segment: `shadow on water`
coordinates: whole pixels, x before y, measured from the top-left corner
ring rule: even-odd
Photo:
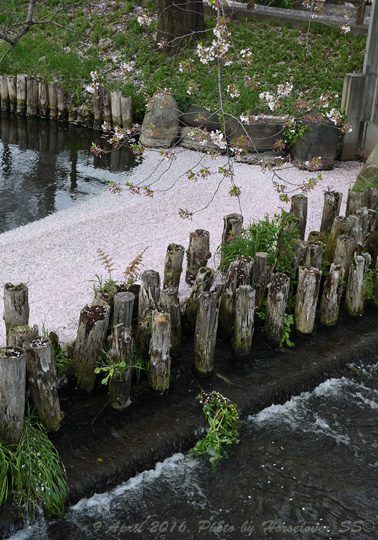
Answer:
[[[134,157],[130,149],[126,147],[98,158],[94,157],[90,150],[92,141],[106,148],[105,140],[101,133],[85,128],[63,123],[53,122],[46,119],[19,117],[5,112],[0,112],[0,200],[1,204],[0,225],[0,233],[40,219],[55,212],[69,207],[103,191],[110,180],[119,181],[121,173],[135,165]]]

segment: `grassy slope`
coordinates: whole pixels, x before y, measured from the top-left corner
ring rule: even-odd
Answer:
[[[46,79],[63,81],[72,102],[78,104],[91,99],[91,95],[84,90],[90,79],[90,72],[97,69],[101,72],[103,81],[108,87],[122,89],[124,95],[131,95],[136,116],[141,119],[146,103],[144,94],[152,95],[158,88],[170,88],[182,109],[191,102],[217,109],[218,98],[215,66],[202,65],[190,44],[180,57],[167,59],[157,48],[154,36],[158,24],[155,19],[150,26],[140,26],[137,21],[140,8],[134,0],[96,0],[96,2],[85,2],[72,13],[62,13],[56,20],[79,33],[75,33],[50,25],[33,28],[19,43],[0,66],[0,72],[11,74],[23,72]],[[344,73],[361,71],[366,38],[362,36],[342,35],[339,30],[313,23],[309,33],[256,21],[230,23],[233,43],[232,53],[235,63],[223,69],[226,111],[238,115],[246,111],[256,114],[271,112],[259,98],[260,93],[266,91],[274,92],[278,84],[289,81],[294,85],[295,98],[301,102],[301,112],[308,112],[306,102],[318,98],[322,93],[333,92],[330,106],[340,107]],[[293,104],[292,93],[279,112],[298,114],[298,105]],[[253,61],[247,66],[240,56],[241,48],[250,48],[253,54]],[[127,76],[122,75],[120,65],[131,60],[135,62],[135,70]],[[235,83],[242,92],[239,98],[231,98],[225,89],[231,83]],[[144,11],[154,16],[154,1],[148,0],[144,4]],[[206,19],[209,41],[213,38],[212,28],[216,21]],[[184,63],[195,59],[186,71],[180,72],[179,63]],[[192,95],[187,94],[188,86],[194,82],[199,87]],[[247,77],[255,79],[256,87],[248,88],[245,83]],[[46,0],[51,7],[57,4],[52,0]],[[0,44],[0,54],[4,47]]]

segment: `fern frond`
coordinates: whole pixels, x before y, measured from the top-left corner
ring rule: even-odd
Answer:
[[[100,259],[102,264],[108,273],[111,279],[111,275],[115,268],[115,266],[112,258],[102,250],[98,248],[97,251],[99,258]]]
[[[143,266],[142,261],[143,256],[148,247],[147,247],[128,265],[123,274],[126,282],[127,281],[132,283],[135,282],[139,277],[140,267]]]

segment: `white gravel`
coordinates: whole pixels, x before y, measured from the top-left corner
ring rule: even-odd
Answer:
[[[156,192],[153,198],[131,194],[126,188],[120,196],[108,191],[72,208],[58,212],[41,220],[0,235],[0,305],[3,306],[3,285],[8,282],[16,283],[27,282],[29,287],[30,323],[56,331],[61,339],[75,338],[80,311],[84,305],[92,300],[92,281],[97,273],[105,279],[107,275],[95,251],[100,248],[112,257],[116,268],[112,277],[120,279],[125,268],[144,248],[149,247],[143,257],[144,269],[154,269],[159,271],[162,277],[166,248],[172,242],[188,246],[189,233],[199,228],[210,231],[211,249],[213,255],[220,242],[223,226],[223,216],[235,212],[240,213],[237,198],[229,196],[230,185],[228,179],[221,184],[211,204],[207,206],[220,179],[217,174],[193,183],[183,175],[203,154],[185,150],[178,152],[177,160],[170,164],[166,162],[156,170],[161,158],[158,153],[151,150],[146,152],[143,163],[129,174],[129,181],[138,182],[151,174],[153,180],[160,178],[153,188],[167,191]],[[242,213],[246,224],[255,218],[262,218],[267,212],[270,216],[281,206],[290,206],[281,204],[272,184],[270,171],[263,173],[259,166],[235,163],[235,181],[241,190]],[[309,212],[307,230],[317,230],[320,224],[324,192],[327,187],[343,192],[342,214],[344,212],[347,192],[362,167],[358,162],[337,163],[333,171],[322,171],[323,180],[309,195]],[[299,186],[313,174],[290,167],[281,174]],[[193,211],[204,207],[203,211],[194,214],[192,221],[180,219],[178,213],[180,207]],[[213,169],[225,163],[225,158],[219,157],[215,159],[203,156]],[[182,296],[188,295],[189,288],[183,281],[179,290]],[[5,344],[5,325],[0,326],[0,344]]]

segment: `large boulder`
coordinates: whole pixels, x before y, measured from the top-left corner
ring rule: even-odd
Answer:
[[[293,163],[302,169],[311,168],[311,161],[315,158],[320,158],[320,164],[317,168],[323,170],[330,170],[333,168],[335,159],[337,154],[340,137],[339,130],[332,122],[326,123],[319,123],[306,121],[301,122],[308,126],[302,137],[298,138],[290,152]]]
[[[362,169],[357,178],[357,182],[363,185],[364,183],[368,184],[371,179],[375,177],[377,178],[376,184],[378,185],[378,143],[371,153]]]
[[[163,93],[155,95],[147,107],[142,126],[142,130],[140,138],[140,142],[143,146],[156,148],[173,146],[176,142],[178,137],[179,119],[180,113],[175,99],[170,95]]]
[[[245,142],[245,149],[249,152],[263,152],[272,150],[277,140],[284,138],[284,132],[285,128],[283,119],[277,118],[259,118],[255,121],[248,124],[242,124],[238,119],[233,119],[227,123],[227,138],[231,141],[237,141],[243,138]]]
[[[221,126],[219,120],[219,116],[215,113],[209,110],[205,107],[194,105],[190,105],[186,111],[181,115],[180,119],[182,124],[186,126],[197,128],[204,129],[208,131],[221,131]]]

